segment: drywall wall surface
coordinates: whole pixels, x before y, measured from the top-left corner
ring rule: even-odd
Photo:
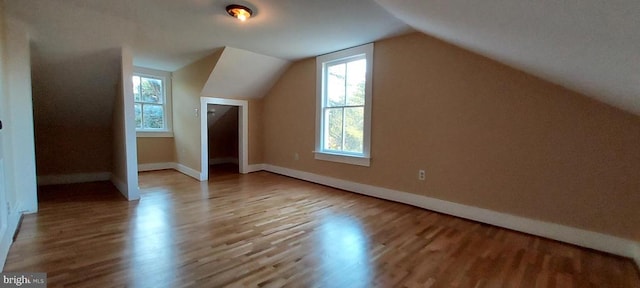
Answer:
[[[248,134],[249,141],[248,145],[249,153],[248,164],[260,164],[264,163],[264,154],[263,149],[264,145],[263,106],[263,99],[253,99],[248,101],[249,118],[248,129]]]
[[[23,24],[13,19],[5,18],[3,1],[0,5],[0,119],[3,127],[0,131],[0,202],[2,206],[0,210],[0,269],[2,268],[15,234],[18,228],[21,217],[24,213],[33,213],[38,211],[35,163],[34,138],[34,129],[32,109],[31,73],[29,42],[30,38]]]
[[[37,172],[38,176],[56,175],[65,175],[77,173],[83,173],[106,172],[111,171],[112,163],[113,159],[112,154],[113,141],[112,137],[113,133],[111,127],[75,127],[52,125],[43,125],[41,124],[37,126],[36,148],[37,156]]]
[[[174,138],[168,137],[137,137],[137,156],[138,164],[165,163],[175,162],[175,145]]]
[[[218,50],[210,55],[173,72],[172,86],[173,108],[173,118],[176,162],[199,172],[201,163],[200,154],[201,137],[200,132],[200,117],[202,112],[207,113],[204,111],[200,111],[200,102],[201,92],[212,70],[221,54],[222,50]]]
[[[200,118],[205,111],[200,111],[200,99],[202,90],[205,84],[222,53],[222,48],[208,56],[173,72],[173,118],[176,155],[176,162],[199,172],[201,165]],[[248,139],[249,152],[248,159],[248,164],[261,164],[263,159],[262,154],[262,99],[246,99],[238,97],[242,100],[248,100],[248,128],[249,132]]]
[[[32,45],[33,109],[35,125],[37,172],[38,176],[57,175],[66,175],[78,173],[109,172],[112,166],[113,134],[112,122],[114,102],[118,94],[116,90],[120,73],[120,49],[112,49],[89,54],[77,58],[61,59],[57,62],[50,62],[43,60],[36,45]]]
[[[264,99],[264,162],[273,165],[426,196],[529,218],[561,224],[638,241],[640,237],[640,192],[640,117],[612,107],[486,58],[420,33],[375,42],[373,77],[371,167],[365,167],[315,160],[313,153],[315,142],[316,88],[315,59],[302,60],[293,64]],[[426,181],[418,181],[418,169],[426,169]],[[299,153],[299,160],[295,160],[294,153]]]
[[[113,118],[113,164],[111,181],[128,200],[139,200],[137,157],[134,106],[134,99],[132,87],[133,65],[133,55],[131,49],[127,47],[123,47],[121,51],[121,70],[118,83],[117,96],[114,103]]]
[[[6,19],[6,32],[5,36],[7,59],[6,64],[7,78],[6,84],[10,109],[5,112],[8,117],[4,119],[7,140],[11,142],[8,146],[13,150],[6,156],[8,161],[6,167],[12,179],[13,189],[7,195],[7,200],[12,206],[12,210],[17,210],[28,212],[37,212],[37,206],[36,166],[33,111],[31,82],[30,39],[26,29],[22,23],[13,19]]]

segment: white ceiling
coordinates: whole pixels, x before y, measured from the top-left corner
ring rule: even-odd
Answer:
[[[640,115],[640,0],[538,0],[534,1],[516,0],[375,0],[397,17],[418,30],[497,60],[566,87],[583,93],[593,98],[617,107]]]
[[[212,104],[208,104],[207,107],[207,124],[210,129],[219,119],[220,119],[228,112],[233,108],[237,110],[237,106],[221,105]],[[211,137],[211,134],[209,134],[209,137]]]
[[[64,64],[66,71],[72,71],[72,62],[83,66],[83,73],[95,73],[93,79],[100,79],[104,69],[102,62],[96,61],[94,71],[90,71],[92,55],[101,55],[103,51],[127,45],[133,48],[135,65],[163,70],[173,71],[224,46],[229,46],[287,60],[294,60],[354,46],[416,29],[497,60],[612,105],[640,115],[640,0],[569,0],[565,1],[549,0],[528,1],[520,0],[305,0],[252,0],[246,1],[180,0],[5,0],[5,12],[27,24],[33,37],[34,56],[42,67]],[[256,11],[255,17],[246,22],[240,22],[226,15],[223,7],[232,2],[247,4]],[[46,82],[55,81],[53,75],[33,76]],[[94,88],[113,89],[114,82],[107,86]],[[91,91],[77,91],[77,94],[88,95]]]
[[[124,43],[133,48],[135,65],[169,71],[173,71],[211,53],[214,49],[229,46],[287,60],[293,60],[326,53],[362,44],[412,30],[404,23],[394,17],[372,0],[255,0],[247,1],[185,0],[6,0],[7,12],[30,25],[34,43],[44,54],[45,58],[55,59],[120,46]],[[233,3],[244,3],[255,11],[255,16],[244,23],[227,15],[224,7]]]
[[[213,69],[200,95],[207,97],[215,97],[245,99],[252,99],[261,98],[267,93],[289,66],[290,62],[277,58],[271,57],[232,47],[225,47]]]

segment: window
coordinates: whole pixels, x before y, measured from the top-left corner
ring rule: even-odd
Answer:
[[[171,112],[171,93],[170,82],[171,76],[169,72],[140,68],[135,67],[133,78],[132,77],[133,86],[135,117],[136,129],[138,137],[172,137]]]
[[[317,57],[316,61],[317,71],[316,149],[315,154],[315,159],[366,166],[370,165],[370,134],[373,44],[368,44],[357,47]]]

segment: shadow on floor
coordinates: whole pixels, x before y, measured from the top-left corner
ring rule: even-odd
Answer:
[[[239,174],[239,167],[237,164],[225,163],[227,164],[223,164],[211,165],[209,167],[209,178],[210,180],[215,178],[222,177]]]
[[[97,182],[55,185],[43,186],[38,186],[38,203],[55,202],[102,202],[127,201],[125,197],[121,194],[111,182],[107,181]]]

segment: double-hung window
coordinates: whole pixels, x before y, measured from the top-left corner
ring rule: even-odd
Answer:
[[[135,118],[137,137],[172,137],[171,104],[171,89],[170,84],[171,76],[170,72],[135,67],[132,80],[134,98]]]
[[[315,159],[365,166],[370,166],[370,132],[373,59],[373,43],[316,57],[317,77],[316,147]]]

